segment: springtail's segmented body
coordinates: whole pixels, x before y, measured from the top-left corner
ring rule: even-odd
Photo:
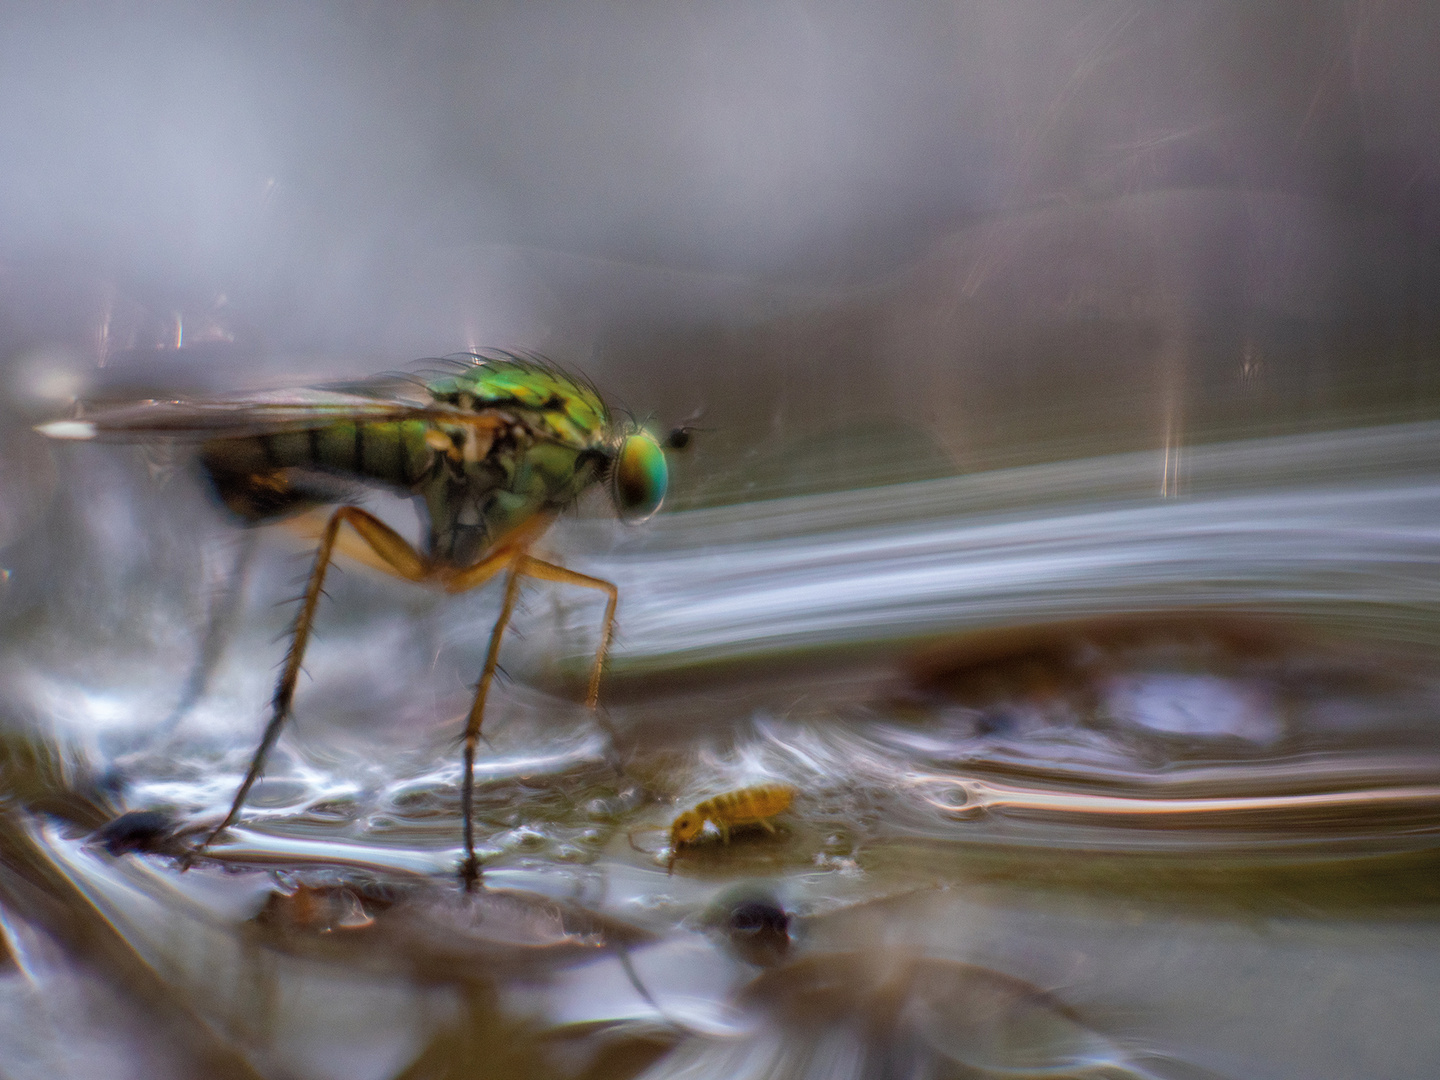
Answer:
[[[612,416],[593,386],[539,358],[466,353],[427,375],[381,376],[354,384],[203,401],[149,401],[102,410],[40,427],[48,436],[66,439],[184,439],[199,443],[201,462],[222,502],[245,523],[261,523],[324,504],[347,503],[356,484],[383,488],[416,499],[427,530],[419,550],[368,511],[354,505],[339,505],[323,532],[272,702],[270,720],[227,814],[196,851],[202,850],[237,818],[289,714],[324,580],[344,525],[358,554],[397,577],[459,593],[504,576],[505,595],[464,732],[463,808],[465,857],[461,872],[468,888],[479,876],[473,836],[473,768],[487,694],[496,670],[501,639],[514,609],[521,577],[569,584],[605,592],[607,603],[586,701],[594,709],[618,600],[616,585],[539,559],[529,551],[555,517],[595,483],[607,480],[618,512],[633,520],[656,511],[668,486],[665,456],[653,434]]]
[[[771,819],[787,810],[795,797],[795,788],[782,784],[767,784],[743,788],[710,798],[677,816],[671,827],[671,858],[682,846],[693,843],[703,830],[705,822],[715,825],[723,843],[728,843],[732,829],[757,825],[770,832],[775,832]]]

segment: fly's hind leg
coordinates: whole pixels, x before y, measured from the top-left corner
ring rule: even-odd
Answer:
[[[290,712],[301,666],[324,581],[341,525],[348,523],[391,573],[406,580],[419,583],[431,575],[431,564],[397,533],[371,514],[358,507],[346,506],[337,509],[328,522],[322,536],[290,639],[290,644],[272,701],[272,714],[246,774],[225,817],[185,859],[185,867],[236,820],[251,789],[262,773],[268,755],[277,740]]]
[[[205,694],[234,628],[248,582],[256,548],[258,533],[252,529],[243,533],[232,565],[226,577],[221,594],[213,602],[201,648],[175,706],[169,716],[155,729],[158,735],[169,736]]]

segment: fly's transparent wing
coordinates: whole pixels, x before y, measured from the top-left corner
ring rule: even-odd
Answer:
[[[451,425],[494,427],[501,421],[493,412],[469,410],[428,400],[388,400],[352,392],[317,388],[257,393],[240,398],[149,400],[84,412],[77,417],[38,425],[37,430],[53,438],[71,440],[141,441],[156,439],[203,441],[215,438],[244,437],[311,429],[338,422],[384,423],[414,420]]]

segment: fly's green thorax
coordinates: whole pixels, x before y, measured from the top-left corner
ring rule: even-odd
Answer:
[[[428,545],[431,556],[456,566],[470,565],[506,534],[538,514],[561,510],[607,472],[619,442],[602,399],[592,388],[546,364],[517,359],[472,358],[457,370],[424,383],[424,394],[435,407],[432,418],[382,421],[345,417],[295,430],[213,440],[202,449],[202,458],[226,504],[246,519],[260,520],[332,498],[324,477],[381,485],[418,498],[426,509],[430,527]]]
[[[432,525],[431,548],[436,555],[462,566],[477,560],[490,545],[537,514],[562,510],[605,473],[613,441],[607,409],[595,391],[549,366],[509,359],[483,362],[427,384],[436,401],[468,411],[491,413],[510,420],[492,433],[476,429],[442,430],[461,439],[458,453],[445,453],[431,479],[421,488]]]
[[[562,443],[583,448],[598,448],[609,438],[609,415],[603,402],[594,390],[548,367],[522,361],[505,360],[487,362],[428,384],[429,392],[438,400],[468,408],[478,406],[523,410],[539,429]]]

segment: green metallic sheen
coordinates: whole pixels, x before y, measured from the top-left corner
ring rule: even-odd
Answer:
[[[585,489],[604,475],[623,435],[614,429],[607,408],[594,389],[546,364],[513,358],[486,358],[454,374],[429,383],[427,388],[436,401],[474,411],[491,411],[514,416],[517,423],[498,436],[488,451],[458,466],[445,456],[417,491],[425,501],[432,527],[431,552],[457,565],[468,565],[500,538],[540,514],[558,512],[575,501]]]
[[[659,507],[667,486],[666,460],[653,434],[614,422],[595,389],[543,361],[508,356],[456,358],[457,369],[425,382],[417,398],[413,382],[396,398],[419,411],[441,407],[425,419],[367,420],[355,415],[317,413],[314,425],[266,434],[221,437],[205,443],[201,456],[224,502],[244,518],[260,521],[330,500],[336,487],[323,476],[381,485],[419,500],[429,521],[428,550],[432,558],[456,566],[472,565],[502,537],[539,515],[556,513],[572,503],[591,485],[609,475],[616,507],[627,519],[647,516]],[[378,380],[356,388],[373,399],[387,401],[393,384]],[[446,419],[446,409],[482,416],[482,423]]]
[[[437,401],[464,405],[467,394],[478,407],[517,407],[531,414],[545,431],[561,441],[575,446],[595,446],[607,436],[610,422],[608,410],[594,389],[546,365],[516,359],[488,360],[469,369],[428,384],[428,389]]]
[[[352,472],[356,470],[356,463],[354,457],[356,442],[356,425],[350,422],[340,421],[319,429],[316,444],[319,461],[325,463],[326,467],[345,472]]]

